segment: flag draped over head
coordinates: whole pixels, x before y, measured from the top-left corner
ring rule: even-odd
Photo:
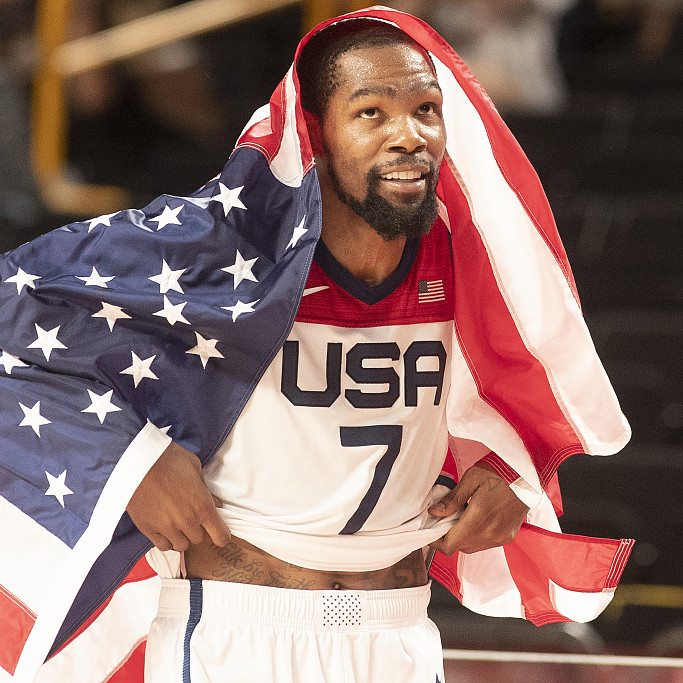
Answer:
[[[260,377],[284,341],[295,317],[321,227],[321,200],[311,148],[299,100],[297,74],[292,67],[266,106],[255,112],[221,174],[188,197],[164,195],[143,209],[123,211],[66,226],[3,255],[0,261],[0,513],[0,541],[6,561],[0,564],[0,680],[71,680],[79,652],[92,647],[112,623],[118,639],[79,681],[106,681],[134,650],[140,654],[158,585],[149,570],[136,563],[150,546],[125,513],[126,502],[172,438],[207,463],[230,431]],[[431,572],[474,610],[501,616],[525,616],[535,622],[593,618],[610,599],[632,542],[562,536],[553,511],[555,470],[572,453],[609,454],[623,447],[629,431],[585,328],[568,264],[537,176],[480,86],[450,47],[422,21],[393,10],[372,7],[344,18],[368,17],[395,23],[431,54],[443,94],[448,143],[437,192],[453,241],[455,293],[453,366],[470,381],[450,388],[447,410],[455,476],[484,456],[532,510],[515,543],[471,556],[437,557]],[[421,297],[443,297],[443,283],[425,282]],[[127,598],[135,607],[135,619],[125,618]],[[138,658],[119,670],[131,672]]]

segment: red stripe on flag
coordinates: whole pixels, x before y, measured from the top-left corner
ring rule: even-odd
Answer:
[[[24,645],[32,629],[37,616],[21,601],[9,591],[0,585],[0,630],[2,634],[0,638],[0,666],[6,671],[13,675],[20,657]]]
[[[551,610],[531,612],[525,607],[525,619],[532,622],[536,626],[538,627],[553,623],[568,622],[573,621],[563,616],[556,611],[551,609]]]
[[[121,586],[129,583],[146,580],[155,576],[156,576],[156,572],[151,567],[143,555],[137,562],[123,581],[121,582]]]
[[[501,293],[485,247],[471,217],[468,204],[450,167],[444,164],[440,173],[440,185],[453,214],[460,217],[452,232],[453,248],[468,254],[468,259],[454,259],[454,281],[462,284],[462,290],[470,293],[465,297],[455,296],[456,334],[480,396],[513,426],[522,440],[533,461],[542,485],[546,485],[562,461],[574,453],[583,452],[583,447],[557,402],[543,366],[527,349]]]
[[[606,582],[606,587],[611,588],[616,588],[635,543],[635,540],[631,539],[621,539],[621,543],[613,562],[611,569]]]
[[[439,582],[442,586],[448,590],[462,603],[463,601],[462,585],[457,571],[459,552],[455,552],[452,556],[446,556],[437,550],[429,572],[430,577]]]
[[[146,640],[143,641],[137,645],[130,655],[122,665],[105,683],[144,683],[144,668],[146,645]]]
[[[519,590],[527,619],[538,625],[559,621],[571,621],[563,615],[557,612],[550,598],[549,580],[567,590],[579,593],[598,593],[614,587],[619,580],[632,546],[633,541],[595,538],[551,532],[528,524],[523,524],[515,540],[504,546],[505,555],[514,582]]]
[[[501,458],[495,452],[490,452],[481,459],[480,462],[485,462],[492,466],[496,471],[504,480],[508,485],[519,479],[519,474]]]

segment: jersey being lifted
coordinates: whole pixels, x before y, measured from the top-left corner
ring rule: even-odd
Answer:
[[[224,502],[219,511],[233,534],[290,563],[321,570],[365,571],[386,567],[445,534],[453,520],[437,521],[426,513],[429,505],[446,491],[438,481],[447,450],[446,403],[449,381],[449,353],[453,332],[452,270],[449,232],[439,219],[427,236],[408,242],[397,270],[380,285],[370,286],[358,280],[337,262],[321,241],[318,245],[296,320],[287,340],[263,376],[230,435],[205,471],[207,485]]]

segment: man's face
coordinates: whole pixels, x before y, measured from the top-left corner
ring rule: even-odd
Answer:
[[[442,97],[431,62],[419,47],[403,44],[356,49],[343,54],[338,61],[339,85],[329,100],[322,124],[322,140],[328,176],[337,196],[387,241],[401,236],[416,237],[427,232],[438,214],[435,191],[440,165],[445,151],[446,135],[441,111]]]

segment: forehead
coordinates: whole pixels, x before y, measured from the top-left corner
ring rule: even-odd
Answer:
[[[402,44],[356,48],[341,55],[337,61],[337,70],[338,86],[333,96],[346,100],[352,100],[367,95],[374,94],[394,96],[406,92],[420,92],[439,88],[433,65],[423,49],[416,45]]]

